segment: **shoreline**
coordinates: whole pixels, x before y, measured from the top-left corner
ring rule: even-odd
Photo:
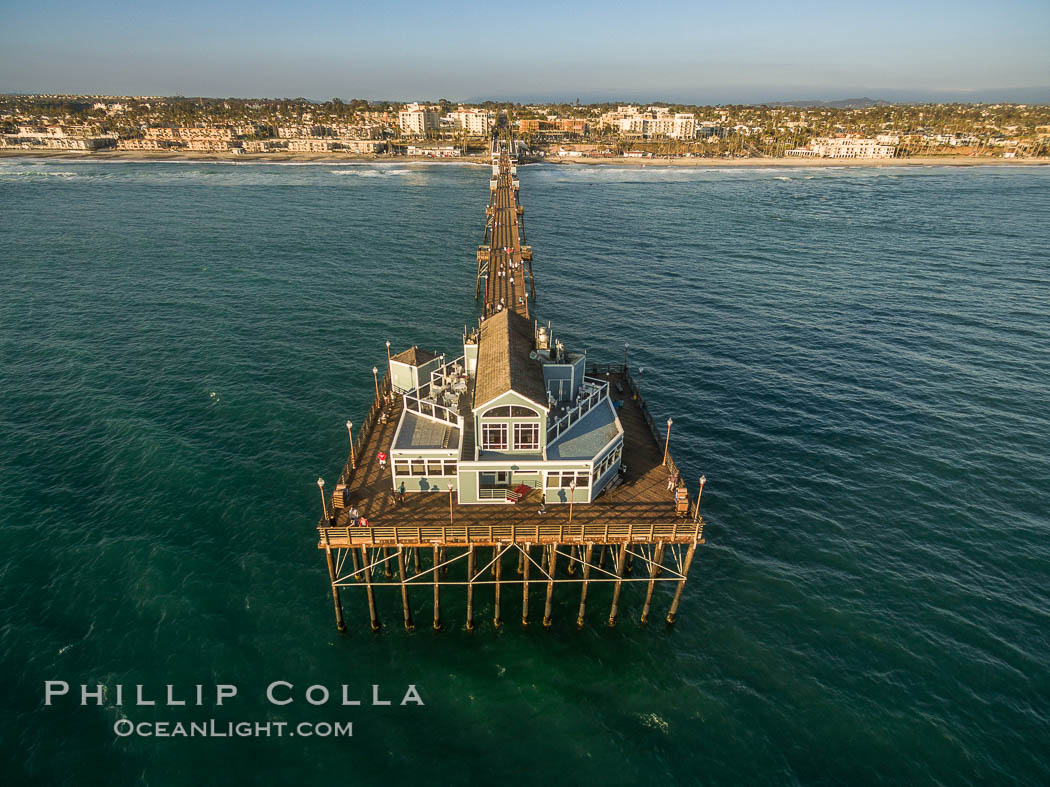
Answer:
[[[1050,158],[1005,159],[964,156],[930,156],[903,158],[855,159],[783,158],[654,158],[598,157],[562,157],[552,156],[529,164],[550,164],[567,166],[738,168],[903,167],[954,166],[1049,166]],[[294,153],[262,153],[244,154],[192,152],[15,150],[0,150],[0,158],[9,158],[80,161],[179,162],[222,163],[303,163],[326,164],[373,163],[444,165],[460,164],[486,165],[490,163],[488,156],[463,156],[449,159],[368,154]]]

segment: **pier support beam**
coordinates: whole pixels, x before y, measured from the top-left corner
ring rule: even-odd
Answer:
[[[647,624],[653,594],[655,585],[655,579],[659,572],[659,567],[663,560],[664,548],[664,542],[658,542],[655,548],[653,557],[650,567],[650,579],[647,585],[647,590],[644,604],[640,619],[641,624]]]
[[[361,550],[364,572],[364,579],[369,609],[371,630],[375,632],[380,630],[380,622],[377,613],[373,588],[371,579],[372,577],[372,571],[368,554],[368,548],[362,545]]]
[[[442,626],[440,616],[440,602],[439,579],[440,571],[437,567],[440,565],[439,558],[439,548],[435,545],[433,548],[434,583],[433,590],[433,629],[436,631],[441,630]]]
[[[409,601],[406,580],[406,574],[404,548],[399,545],[397,553],[400,587],[403,606],[404,620],[404,624],[406,631],[410,631],[414,630],[414,626]]]
[[[518,553],[517,572],[519,576],[523,574],[523,565],[525,558],[524,553],[519,549]]]
[[[619,598],[621,590],[626,560],[626,544],[620,544],[616,562],[616,571],[617,579],[615,583],[614,588],[610,614],[608,622],[609,627],[615,627],[617,623]]]
[[[683,565],[682,573],[683,577],[678,583],[669,613],[666,618],[667,624],[673,624],[676,619],[677,611],[681,596],[686,582],[693,558],[696,546],[695,540],[689,545]]]
[[[546,629],[552,625],[552,602],[556,564],[557,550],[558,544],[553,544],[550,548],[550,556],[548,566],[548,571],[550,578],[547,586],[543,625]]]
[[[414,572],[417,576],[421,570],[421,562],[420,549],[421,548],[417,547],[412,548],[414,563]]]
[[[500,628],[502,624],[501,617],[501,571],[502,555],[500,551],[501,547],[498,545],[494,548],[495,554],[495,562],[493,567],[493,571],[495,580],[494,601],[494,614],[493,623],[495,628]]]
[[[593,544],[588,541],[584,555],[582,573],[583,579],[577,621],[577,627],[582,628],[584,624],[589,575],[590,575],[590,563],[592,555]]]
[[[345,632],[347,628],[344,620],[339,589],[336,583],[336,573],[333,558],[330,547],[326,543],[325,550],[326,561],[332,590],[337,629],[341,633]]]
[[[529,574],[531,561],[529,553],[530,551],[530,546],[527,542],[524,547],[523,555],[524,559],[523,568],[523,591],[522,614],[522,626],[529,626]]]
[[[574,576],[576,572],[576,565],[577,561],[576,556],[578,547],[574,546],[570,546],[570,557],[567,569],[567,574],[570,576]]]
[[[361,575],[357,573],[360,569],[359,561],[357,551],[352,547],[348,548],[351,556],[353,571],[355,574],[355,581],[359,582],[363,581]]]
[[[467,577],[468,582],[467,591],[466,629],[471,632],[474,628],[473,611],[473,595],[474,587],[473,583],[475,571],[475,546],[472,544],[468,546]]]
[[[384,572],[385,577],[388,579],[392,578],[393,575],[391,562],[387,558],[389,557],[387,547],[382,547],[382,553]]]

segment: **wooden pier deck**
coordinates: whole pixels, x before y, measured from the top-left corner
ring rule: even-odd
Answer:
[[[382,409],[383,413],[356,453],[356,470],[347,463],[347,507],[332,511],[332,517],[318,546],[338,547],[400,543],[406,546],[503,542],[511,538],[521,542],[545,543],[564,538],[564,542],[589,538],[605,541],[655,540],[651,536],[684,543],[701,537],[702,521],[694,522],[695,517],[676,514],[674,495],[667,482],[676,469],[671,459],[663,465],[663,445],[658,443],[646,418],[644,398],[634,398],[635,382],[615,366],[594,375],[609,381],[612,400],[623,403],[618,412],[624,431],[624,455],[627,468],[622,485],[599,496],[593,503],[573,505],[571,524],[568,504],[547,505],[542,515],[542,491],[537,489],[517,503],[502,505],[460,505],[453,500],[451,518],[447,491],[408,493],[404,503],[399,503],[392,484],[391,463],[380,470],[378,452],[389,454],[402,407],[399,395]],[[349,505],[370,521],[370,527],[349,527]],[[690,514],[696,513],[690,502]]]

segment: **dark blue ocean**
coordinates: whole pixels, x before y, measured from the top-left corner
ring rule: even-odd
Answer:
[[[363,594],[344,593],[349,633],[336,633],[324,559],[316,548],[317,476],[334,483],[348,450],[344,421],[365,415],[385,343],[455,350],[463,325],[474,321],[474,254],[488,197],[488,169],[469,165],[102,163],[0,159],[0,782],[13,785],[392,784],[1050,784],[1050,168],[702,169],[528,166],[519,170],[527,233],[536,253],[537,311],[567,343],[599,362],[620,362],[625,341],[656,420],[673,415],[672,451],[692,483],[703,472],[707,544],[698,551],[675,629],[662,624],[672,587],[659,587],[649,628],[638,626],[642,586],[627,587],[620,627],[606,629],[607,590],[593,591],[590,626],[575,630],[576,593],[556,594],[554,628],[519,628],[515,592],[494,632],[488,591],[478,591],[477,631],[462,630],[462,594],[444,595],[445,632],[402,630],[398,597],[381,596],[382,634],[369,632]],[[353,722],[353,737],[164,738],[115,735],[115,722],[207,722]],[[265,686],[279,679],[294,684],[292,705],[266,703]],[[117,684],[131,697],[138,683],[157,706],[114,705]],[[79,684],[105,684],[105,705],[79,705]],[[66,680],[72,693],[44,706],[44,681]],[[333,701],[315,708],[303,697],[311,683],[330,687]],[[239,696],[216,708],[214,684],[236,684]],[[409,683],[417,686],[425,706],[398,705]],[[166,683],[191,705],[163,706]],[[429,617],[428,591],[417,591],[417,618]],[[205,706],[192,706],[193,685],[205,685]],[[362,706],[339,705],[343,683]],[[392,706],[371,705],[373,683]]]

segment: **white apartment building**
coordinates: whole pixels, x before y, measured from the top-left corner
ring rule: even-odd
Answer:
[[[605,113],[599,120],[599,125],[615,128],[622,135],[649,137],[665,137],[681,139],[695,139],[697,134],[697,121],[691,113],[679,113],[672,115],[666,107],[649,107],[647,111],[641,113],[636,106],[620,106],[617,111]]]
[[[468,109],[460,108],[446,116],[445,120],[449,121],[450,125],[455,128],[476,136],[486,136],[490,134],[495,120],[493,113],[488,112],[475,108]]]
[[[430,130],[437,130],[440,126],[439,115],[435,108],[414,103],[408,105],[399,112],[399,121],[401,132],[405,134],[423,136]]]
[[[803,149],[789,150],[784,153],[788,156],[797,157],[848,158],[870,159],[875,158],[892,158],[896,150],[896,146],[881,144],[877,139],[869,138],[843,137],[833,138],[816,138],[812,140],[808,148]]]

